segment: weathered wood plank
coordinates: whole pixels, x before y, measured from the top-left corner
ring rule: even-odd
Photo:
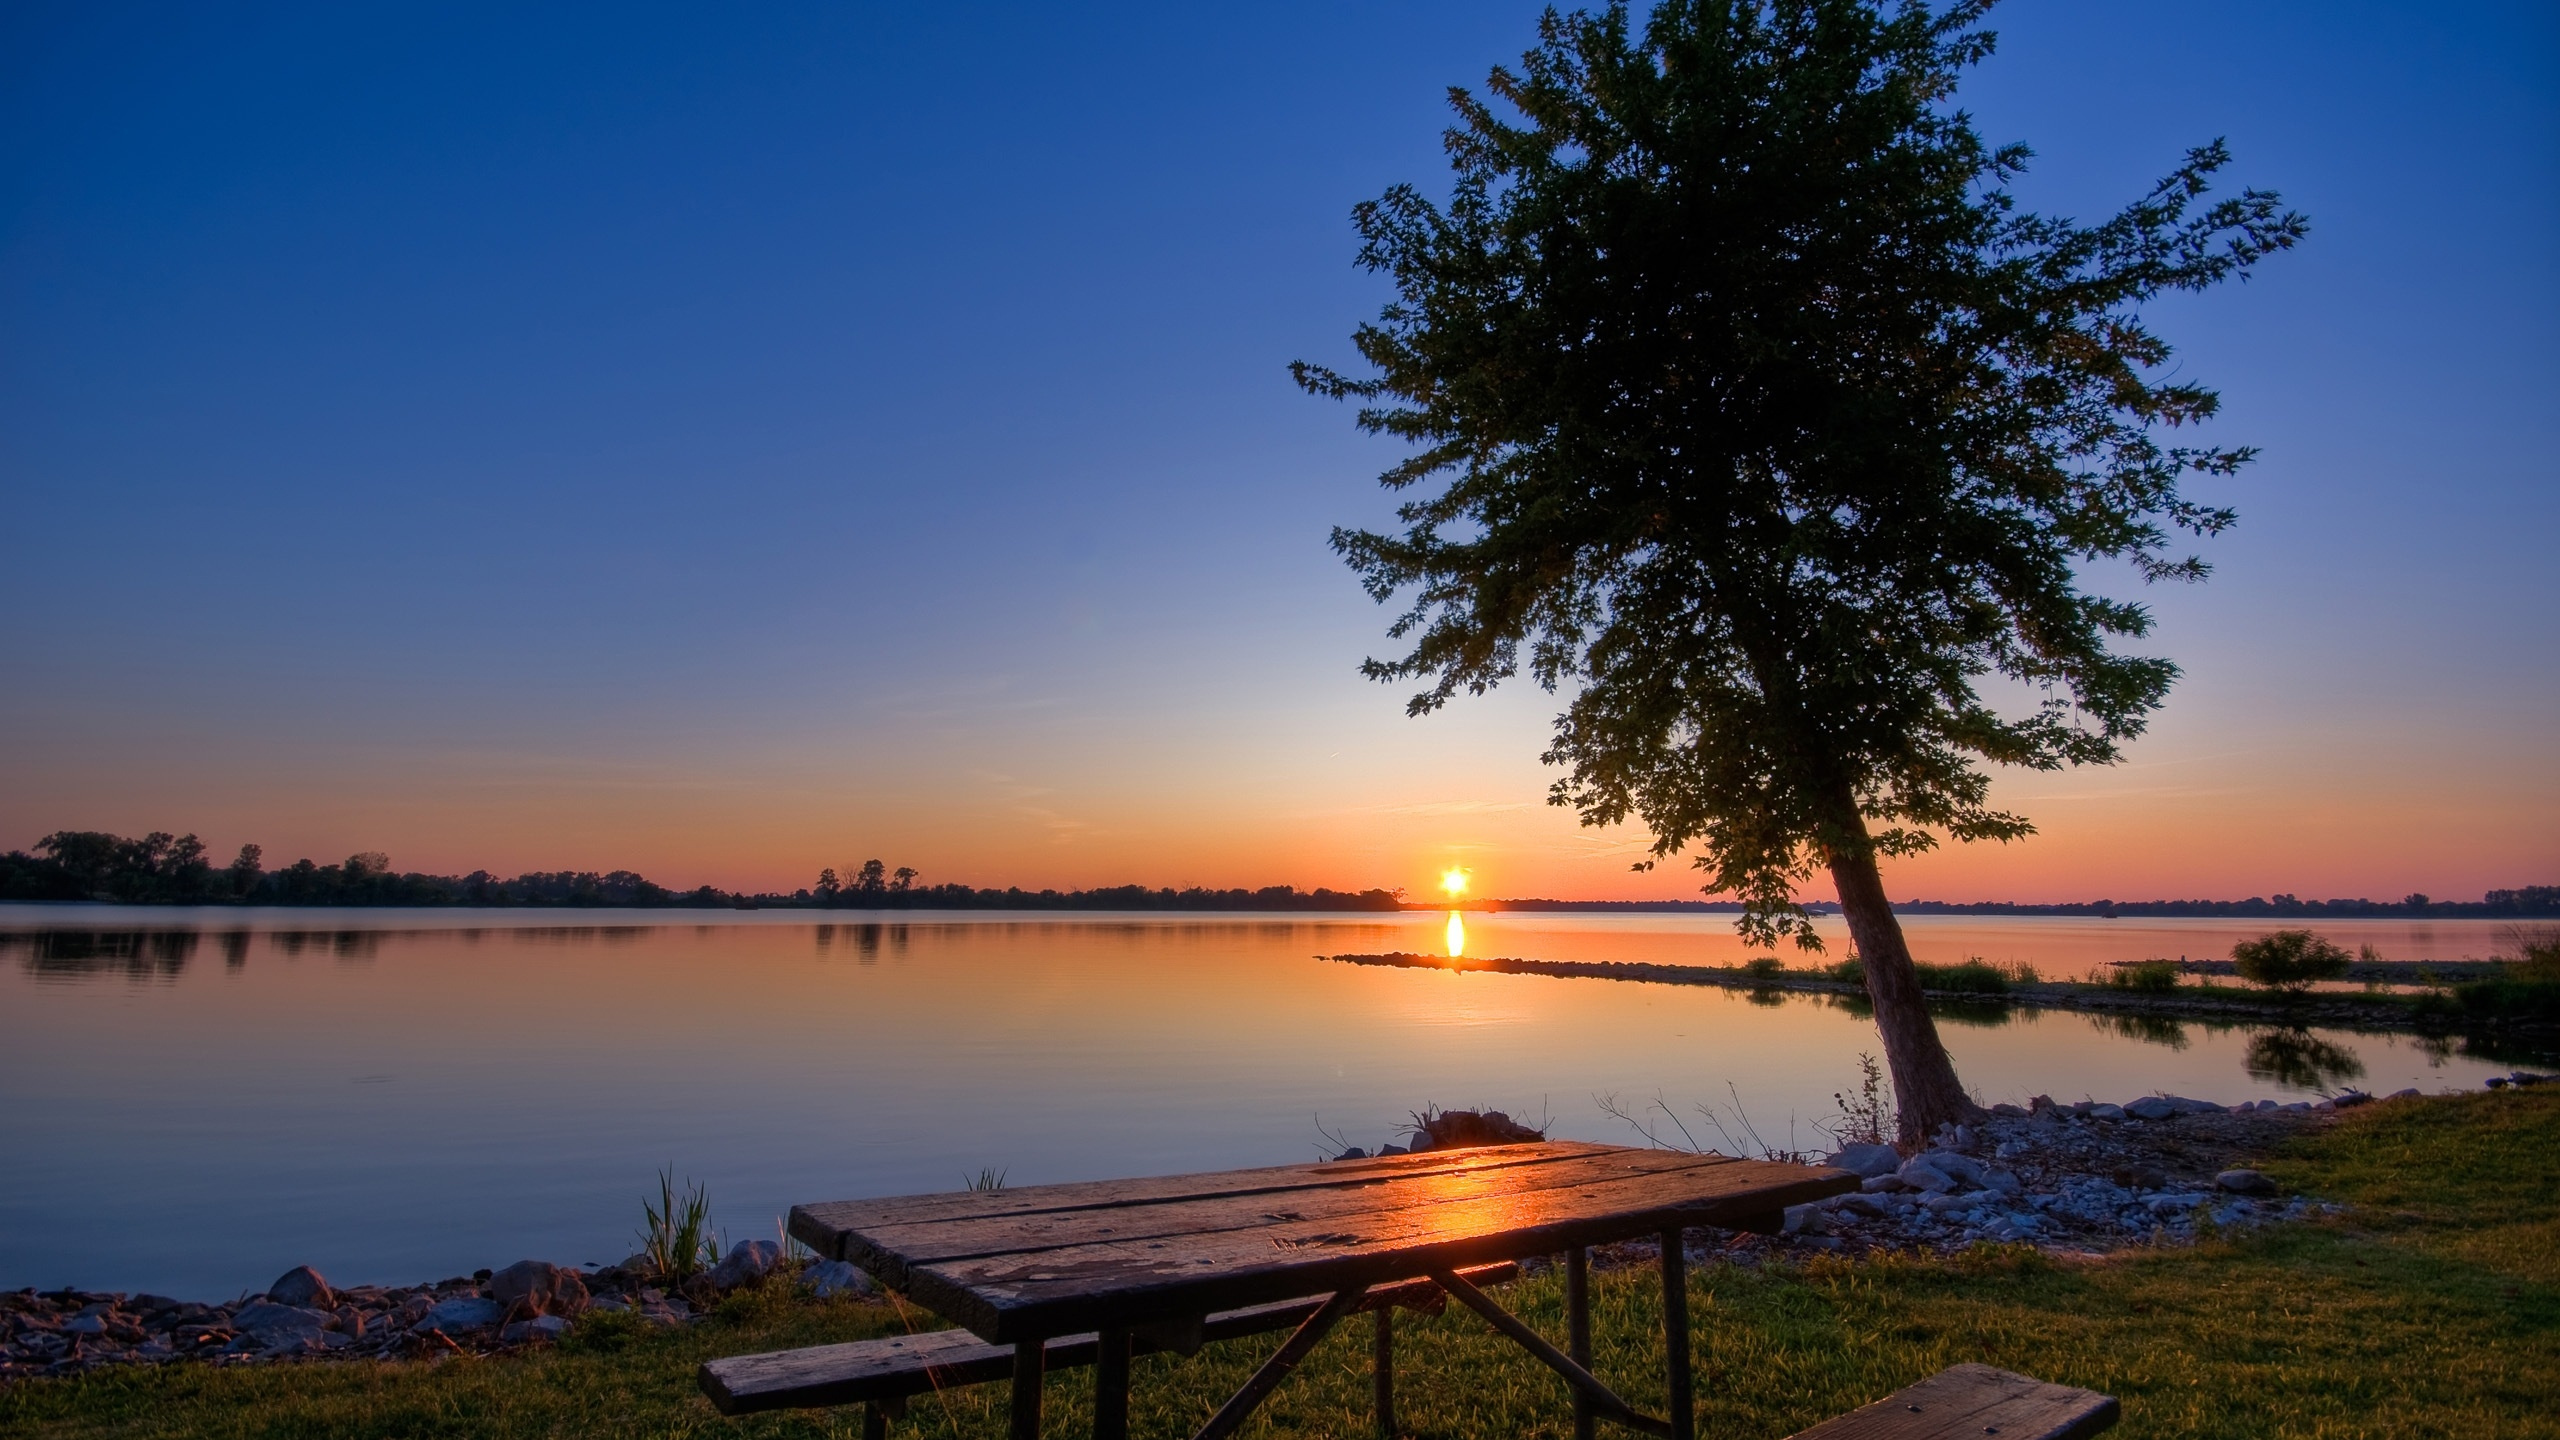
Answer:
[[[1413,1155],[1129,1179],[1069,1183],[993,1191],[964,1191],[815,1203],[793,1207],[790,1224],[794,1237],[833,1258],[835,1238],[840,1232],[935,1221],[1097,1210],[1181,1201],[1355,1186],[1383,1179],[1412,1178],[1505,1165],[1535,1165],[1579,1154],[1654,1152],[1576,1142],[1538,1143],[1426,1152]]]
[[[1338,1219],[1282,1222],[1166,1240],[1102,1243],[918,1265],[907,1270],[904,1287],[914,1298],[990,1341],[1145,1321],[1390,1280],[1425,1271],[1545,1254],[1690,1225],[1730,1225],[1856,1187],[1858,1179],[1844,1171],[1759,1161],[1732,1161],[1721,1165],[1645,1174],[1549,1190],[1504,1190],[1441,1203],[1428,1201]],[[848,1249],[859,1252],[860,1236],[847,1236]]]
[[[986,1343],[963,1329],[934,1332],[717,1359],[703,1364],[696,1375],[700,1386],[723,1414],[742,1414],[788,1408],[812,1408],[909,1397],[929,1391],[1003,1380],[1013,1373],[1013,1347]],[[1210,1314],[1200,1326],[1203,1340],[1218,1341],[1274,1332],[1300,1325],[1325,1303],[1326,1296],[1307,1297]],[[1446,1301],[1445,1291],[1428,1278],[1375,1288],[1359,1303],[1360,1310],[1402,1308],[1436,1313]],[[1051,1371],[1095,1365],[1101,1352],[1098,1333],[1054,1337],[1046,1343],[1044,1369]],[[1517,1277],[1517,1265],[1507,1263],[1466,1270],[1463,1276],[1475,1285],[1495,1284]],[[1140,1340],[1133,1353],[1150,1354],[1157,1348]]]
[[[885,1225],[864,1229],[846,1245],[849,1257],[893,1285],[913,1266],[1000,1254],[1025,1255],[1073,1245],[1167,1239],[1296,1222],[1328,1222],[1424,1204],[1444,1204],[1588,1184],[1643,1174],[1664,1174],[1739,1163],[1727,1158],[1661,1150],[1629,1150],[1564,1156],[1547,1163],[1458,1169],[1423,1177],[1403,1177],[1277,1194],[1227,1195],[1174,1200],[1095,1211],[1051,1211]]]
[[[2084,1440],[2113,1426],[2121,1415],[2115,1398],[2084,1389],[2047,1383],[1982,1364],[1961,1364],[1868,1405],[1800,1432],[1790,1440],[1936,1440],[1996,1436],[1998,1440]]]

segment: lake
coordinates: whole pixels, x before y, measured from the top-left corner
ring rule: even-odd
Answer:
[[[957,1188],[984,1168],[1033,1183],[1303,1161],[1332,1135],[1373,1148],[1419,1107],[1499,1108],[1575,1140],[1634,1139],[1602,1106],[1667,1107],[1701,1142],[1727,1149],[1700,1105],[1734,1128],[1736,1103],[1769,1144],[1811,1149],[1875,1039],[1871,1025],[1824,997],[1756,997],[1723,989],[1351,966],[1316,955],[1397,950],[1536,958],[1732,963],[1746,957],[1725,915],[1509,913],[1450,915],[1039,915],[932,912],[186,911],[0,905],[0,1288],[75,1286],[223,1299],[306,1262],[340,1283],[407,1283],[531,1258],[608,1263],[625,1255],[660,1167],[703,1183],[729,1239],[768,1237],[793,1202]],[[2251,1030],[2026,1012],[1941,1020],[1960,1074],[1984,1101],[2123,1099],[2162,1090],[2220,1100],[2299,1098],[2353,1066],[2361,1089],[2473,1087],[2509,1068],[2408,1037],[2316,1032],[2288,1048],[2290,1082]],[[1984,958],[2074,978],[2112,959],[2219,955],[2267,922],[1911,917],[1904,923],[1921,960]],[[2370,942],[2390,959],[2485,957],[2496,947],[2496,922],[2353,922],[2316,927],[2351,948]]]

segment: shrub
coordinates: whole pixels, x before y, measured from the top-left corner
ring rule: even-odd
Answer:
[[[1956,965],[1915,964],[1922,987],[1927,990],[1972,995],[2000,995],[2010,992],[2012,976],[2008,973],[1976,956]]]
[[[2178,967],[2174,962],[2163,959],[2147,959],[2142,961],[2114,966],[2105,983],[2112,988],[2140,994],[2166,994],[2174,991],[2178,983]]]
[[[1863,961],[1860,957],[1852,955],[1830,966],[1825,972],[1832,981],[1863,986],[1865,982],[1865,973]]]
[[[2503,929],[2500,939],[2514,952],[2513,973],[2507,978],[2535,982],[2560,982],[2560,926],[2512,926]]]
[[[2231,953],[2239,974],[2252,983],[2272,989],[2298,992],[2321,980],[2335,979],[2345,974],[2351,959],[2346,950],[2308,930],[2283,930],[2235,944]]]
[[[2528,1020],[2560,1020],[2560,981],[2543,981],[2502,978],[2465,983],[2455,987],[2455,996],[2464,1012],[2477,1017]]]
[[[1756,979],[1773,980],[1785,975],[1785,967],[1781,961],[1775,957],[1764,956],[1752,959],[1744,967],[1745,972]]]

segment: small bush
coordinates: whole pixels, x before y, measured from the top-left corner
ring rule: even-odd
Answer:
[[[2297,992],[2308,988],[2314,982],[2339,978],[2347,971],[2352,957],[2342,948],[2308,930],[2283,930],[2235,944],[2230,953],[2240,975],[2252,983],[2272,989]]]
[[[2560,926],[2519,926],[2504,927],[2500,937],[2506,948],[2514,951],[2513,972],[2508,978],[2533,982],[2560,982]]]
[[[1786,967],[1777,957],[1764,956],[1752,959],[1743,967],[1746,974],[1760,980],[1773,980],[1784,976]]]
[[[1825,973],[1832,981],[1863,986],[1865,982],[1865,971],[1863,960],[1853,955],[1830,966]]]
[[[2001,968],[1976,957],[1954,965],[1915,964],[1922,987],[1927,990],[1970,995],[2004,995],[2012,989],[2012,975]]]
[[[2163,959],[2150,959],[2114,967],[2105,982],[2112,988],[2139,994],[2168,994],[2177,988],[2179,971],[2176,963]]]
[[[2455,987],[2455,996],[2464,1012],[2481,1018],[2560,1020],[2560,981],[2502,979],[2469,982]]]

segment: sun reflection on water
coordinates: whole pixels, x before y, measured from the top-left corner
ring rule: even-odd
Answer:
[[[1453,909],[1448,916],[1445,934],[1447,955],[1450,959],[1463,957],[1466,937],[1465,927],[1460,912]]]

